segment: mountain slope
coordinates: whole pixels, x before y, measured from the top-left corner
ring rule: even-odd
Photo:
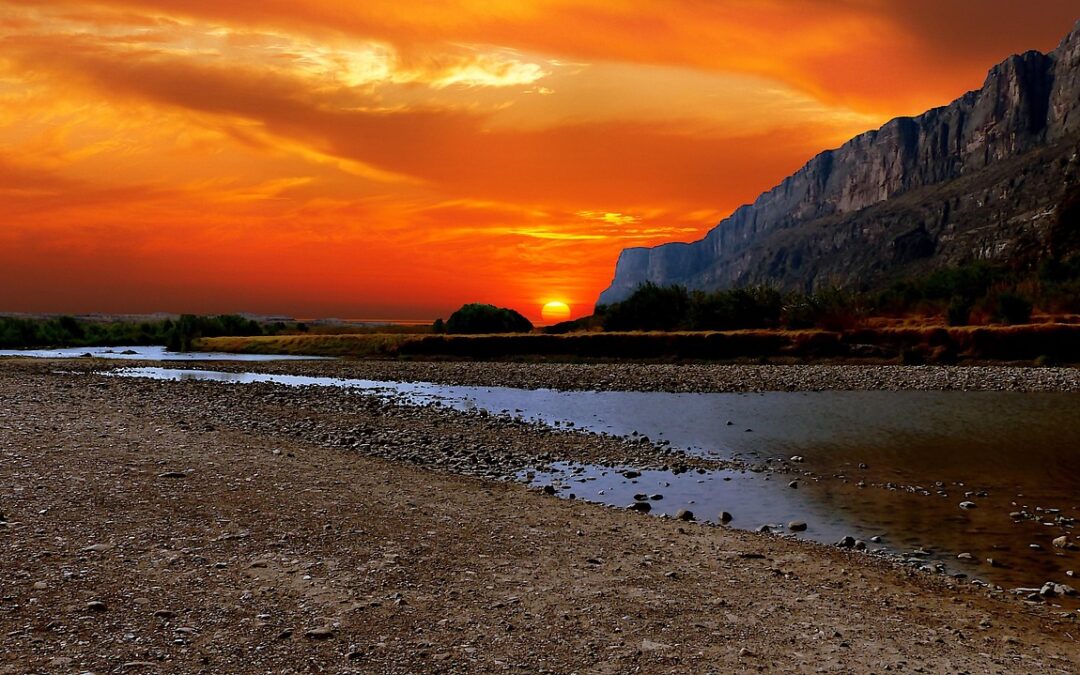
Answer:
[[[928,269],[981,259],[1002,260],[1046,247],[1056,208],[1080,171],[1080,21],[1058,47],[1048,54],[1033,51],[1011,57],[990,70],[982,88],[917,117],[893,119],[880,129],[856,137],[838,149],[821,153],[781,184],[735,212],[698,241],[624,250],[619,258],[613,284],[600,295],[600,305],[622,300],[644,281],[708,289],[760,283],[807,289],[828,285],[865,286]]]

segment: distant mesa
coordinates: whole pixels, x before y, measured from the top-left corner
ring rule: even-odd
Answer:
[[[943,268],[977,261],[1012,262],[1045,256],[1055,245],[1057,207],[1080,185],[1080,21],[1055,50],[1047,54],[1033,51],[1011,57],[991,69],[982,88],[968,93],[948,105],[912,118],[899,118],[855,138],[838,149],[823,152],[782,183],[736,211],[699,241],[623,250],[619,257],[613,282],[598,298],[601,305],[625,300],[643,282],[707,290],[762,284],[807,291],[830,286],[869,288]]]

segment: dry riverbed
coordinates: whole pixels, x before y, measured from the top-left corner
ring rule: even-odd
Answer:
[[[969,584],[907,570],[857,552],[560,500],[501,478],[517,468],[556,460],[695,468],[697,462],[650,444],[548,429],[484,415],[401,407],[335,390],[295,390],[277,386],[123,380],[90,374],[85,364],[0,360],[0,587],[0,672],[689,672],[1076,672],[1080,667],[1078,614],[997,597]],[[814,371],[717,374],[725,371],[527,365],[294,363],[247,365],[248,369],[375,378],[570,388],[703,385],[785,378],[794,384],[816,381]],[[1076,375],[1044,369],[1037,376],[1075,385]],[[1013,385],[1030,374],[1002,374]]]

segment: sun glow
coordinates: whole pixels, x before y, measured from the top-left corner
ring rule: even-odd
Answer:
[[[570,316],[570,308],[566,303],[559,301],[552,301],[545,304],[541,311],[541,315],[544,320],[555,322],[567,320]]]

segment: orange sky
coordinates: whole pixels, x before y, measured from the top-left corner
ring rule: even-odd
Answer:
[[[1052,48],[1076,20],[1075,1],[953,0],[460,0],[456,2],[299,0],[0,0],[0,311],[107,312],[179,311],[280,313],[303,317],[434,318],[472,300],[512,306],[535,320],[547,300],[567,301],[576,316],[589,312],[622,247],[698,238],[731,210],[772,186],[819,151],[897,115],[915,114],[980,85],[988,67],[1013,52]]]

